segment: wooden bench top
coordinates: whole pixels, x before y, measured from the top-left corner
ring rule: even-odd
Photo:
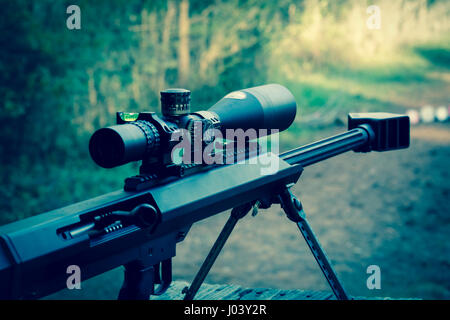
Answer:
[[[332,292],[303,290],[286,290],[263,288],[257,288],[253,289],[245,288],[237,285],[219,284],[203,284],[196,295],[194,300],[336,300]],[[174,281],[166,293],[160,296],[152,296],[152,300],[181,300],[185,295],[181,293],[184,287],[188,286],[188,283],[183,281]]]

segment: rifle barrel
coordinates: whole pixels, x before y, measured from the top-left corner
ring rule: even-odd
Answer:
[[[369,142],[369,133],[364,129],[359,127],[344,133],[329,137],[324,139],[280,154],[280,158],[292,165],[295,164],[300,164],[304,167],[308,166],[329,158],[364,145]]]

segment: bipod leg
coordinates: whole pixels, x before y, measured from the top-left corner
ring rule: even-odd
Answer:
[[[350,299],[338,278],[330,262],[308,222],[300,201],[292,194],[287,187],[280,195],[280,199],[281,205],[287,216],[290,220],[296,223],[301,233],[305,239],[310,249],[328,282],[333,292],[338,300],[348,300]]]
[[[224,246],[231,233],[239,220],[245,216],[252,208],[253,204],[252,203],[248,203],[239,207],[233,208],[231,214],[205,260],[204,261],[200,269],[197,273],[192,283],[188,289],[188,287],[184,288],[182,293],[186,293],[185,294],[184,300],[192,300],[198,291],[200,287],[213,265]]]

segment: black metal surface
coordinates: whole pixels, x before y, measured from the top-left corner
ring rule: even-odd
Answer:
[[[307,220],[300,201],[286,188],[280,194],[280,199],[281,205],[288,218],[292,221],[295,222],[308,245],[312,253],[321,269],[321,270],[328,282],[333,292],[338,300],[349,300],[349,298],[330,262],[326,254],[309,224]]]
[[[364,128],[356,128],[347,132],[330,137],[280,154],[280,158],[292,165],[295,164],[300,164],[305,167],[324,160],[339,154],[344,153],[358,147],[365,145],[369,140],[369,134]]]
[[[304,218],[296,223],[301,233],[305,239],[314,257],[315,258],[332,290],[338,300],[349,300],[349,297],[340,281],[325,252],[319,242],[308,222],[305,216]]]
[[[175,246],[180,234],[184,232],[195,222],[223,211],[269,195],[282,186],[297,181],[302,171],[301,166],[291,166],[274,155],[260,155],[266,158],[257,164],[245,164],[222,166],[200,174],[190,176],[140,192],[132,192],[120,191],[0,227],[0,298],[38,298],[59,290],[65,288],[67,276],[66,272],[67,266],[72,264],[80,266],[84,280],[135,260],[145,261],[145,266],[154,265],[175,255]],[[64,239],[61,235],[64,230],[91,224],[96,218],[109,212],[122,211],[129,211],[145,202],[157,209],[161,219],[152,231],[132,225],[93,237],[85,234],[69,239]],[[261,167],[271,161],[279,162],[279,172],[274,175],[261,175]]]
[[[99,129],[91,137],[89,143],[89,151],[92,158],[96,164],[104,168],[111,168],[125,164],[132,161],[138,161],[150,155],[159,151],[159,138],[160,134],[154,125],[148,121],[140,120],[124,124],[117,125]]]
[[[282,131],[288,128],[294,120],[296,115],[297,105],[294,97],[288,89],[278,84],[270,84],[233,92],[227,95],[210,108],[209,111],[213,111],[219,116],[222,128],[227,129],[275,129]]]
[[[370,126],[373,133],[373,138],[370,144],[362,148],[354,150],[360,152],[377,151],[384,151],[401,149],[409,147],[410,139],[409,133],[410,121],[409,116],[405,115],[386,113],[350,113],[348,116],[348,129],[350,130],[359,126]]]
[[[125,265],[124,281],[119,293],[118,300],[148,300],[154,292],[155,272],[153,265],[148,266],[142,265],[140,261],[133,261]]]

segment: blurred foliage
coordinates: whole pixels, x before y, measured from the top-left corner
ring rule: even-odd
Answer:
[[[365,110],[414,105],[443,98],[430,93],[429,89],[446,92],[448,85],[449,51],[449,6],[447,1],[427,1],[423,0],[395,1],[379,0],[383,27],[379,30],[371,30],[366,27],[368,1],[345,0],[329,1],[183,0],[52,1],[48,0],[0,0],[0,151],[1,157],[0,224],[119,188],[124,177],[136,171],[138,166],[134,164],[110,172],[95,167],[88,156],[87,147],[89,136],[97,127],[114,124],[116,111],[158,110],[160,90],[167,87],[187,86],[193,93],[193,108],[207,107],[230,91],[271,82],[281,82],[293,91],[301,108],[301,116],[319,109]],[[66,29],[66,7],[75,3],[81,7],[81,30]],[[299,143],[295,135],[299,127],[298,121],[283,139],[288,144]]]

